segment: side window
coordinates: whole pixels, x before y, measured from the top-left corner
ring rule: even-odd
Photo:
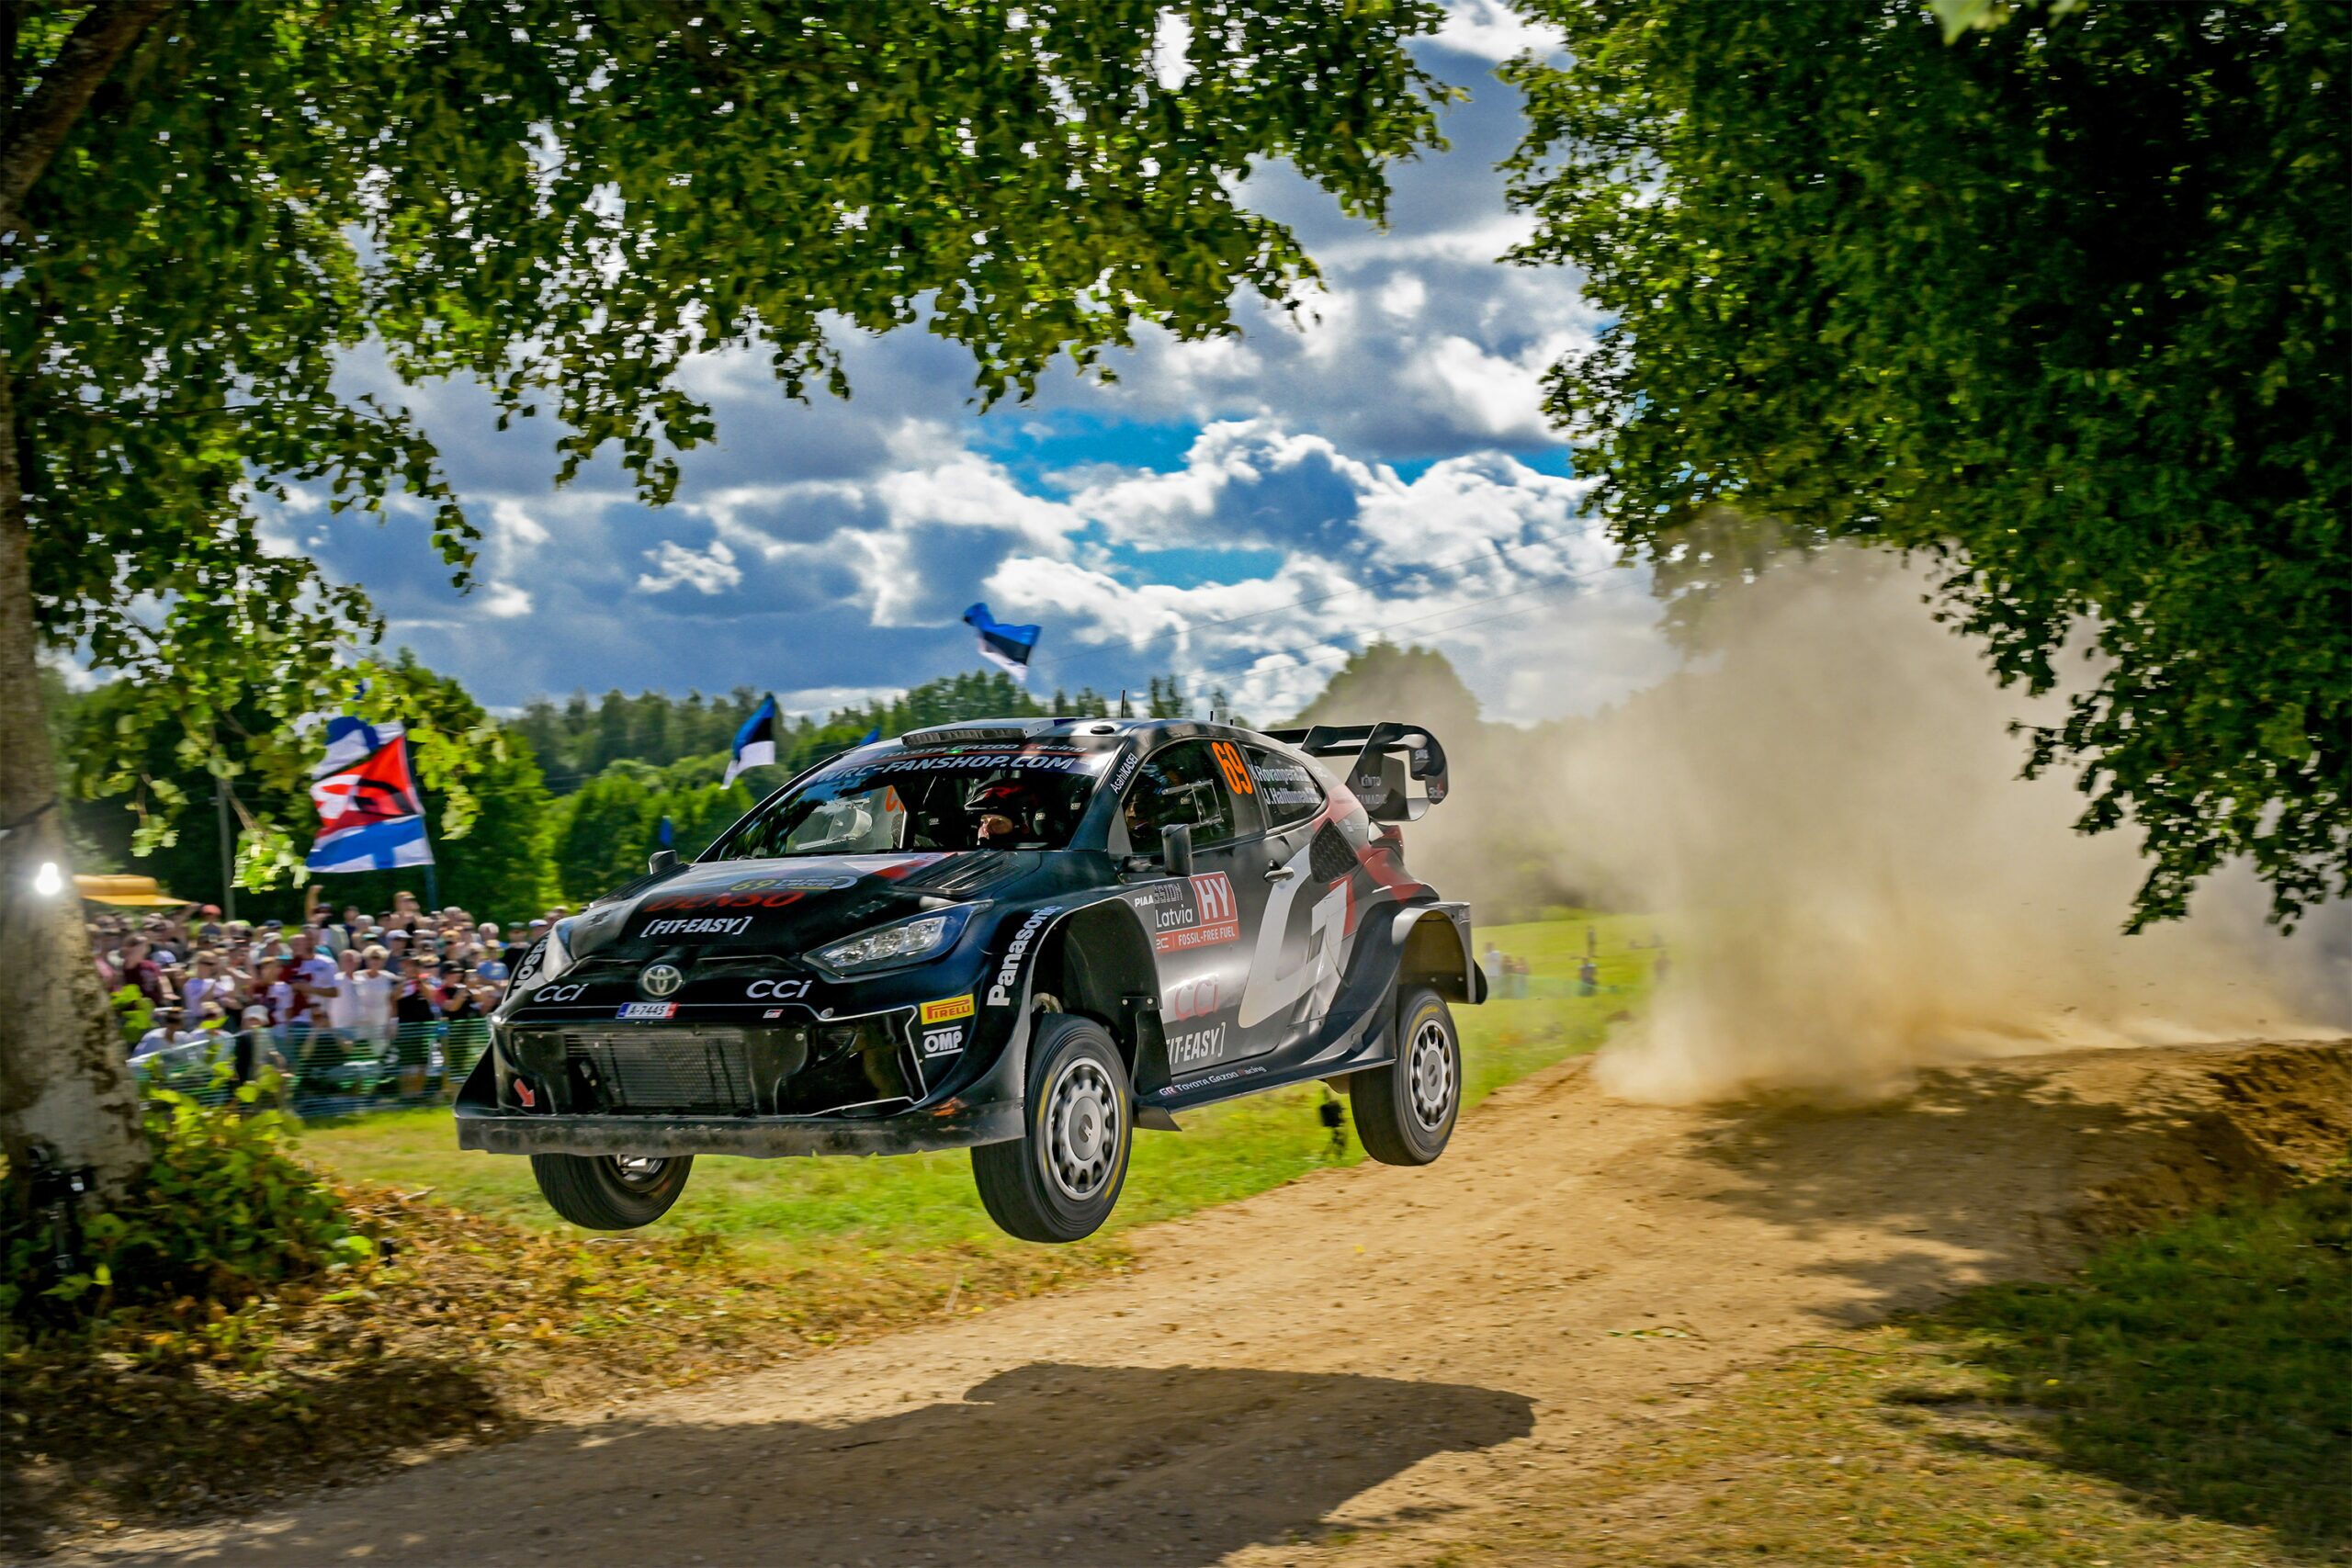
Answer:
[[[1191,740],[1156,752],[1141,764],[1122,805],[1134,853],[1158,855],[1161,829],[1169,826],[1191,825],[1195,850],[1224,843],[1238,836],[1234,804],[1218,761],[1206,743]]]
[[[1308,820],[1323,807],[1324,795],[1305,766],[1282,756],[1253,748],[1248,753],[1250,773],[1271,828],[1277,829]]]

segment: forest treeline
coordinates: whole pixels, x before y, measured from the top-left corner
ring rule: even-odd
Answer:
[[[725,757],[738,730],[765,694],[747,685],[722,694],[606,692],[599,700],[580,690],[560,703],[546,696],[531,702],[506,728],[528,740],[554,793],[560,795],[581,787],[617,761],[631,761],[661,768],[695,758]],[[778,736],[778,763],[794,772],[876,731],[885,736],[986,714],[1047,714],[1090,716],[1171,716],[1187,711],[1188,700],[1179,675],[1154,676],[1142,693],[1106,695],[1091,688],[1056,691],[1048,701],[1036,701],[1001,671],[963,672],[922,683],[894,697],[815,715],[788,716]],[[1222,691],[1208,694],[1208,705],[1221,711],[1227,705]]]

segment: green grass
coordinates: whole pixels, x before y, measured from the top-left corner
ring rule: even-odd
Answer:
[[[957,1152],[871,1159],[698,1159],[687,1192],[663,1225],[717,1234],[747,1257],[786,1269],[929,1248],[994,1256],[1010,1246],[987,1218],[973,1190],[968,1156]],[[1182,1116],[1183,1132],[1139,1134],[1125,1188],[1106,1235],[1265,1190],[1313,1169],[1362,1158],[1351,1134],[1347,1153],[1335,1159],[1317,1113],[1321,1089],[1311,1086],[1238,1100]],[[439,1108],[388,1112],[312,1129],[303,1143],[305,1153],[345,1179],[385,1183],[498,1218],[542,1228],[559,1224],[537,1193],[525,1159],[458,1151],[448,1111]],[[1623,945],[1650,932],[1643,917],[1592,917],[1603,953],[1601,996],[1540,996],[1456,1010],[1464,1050],[1465,1107],[1509,1082],[1601,1043],[1611,1015],[1637,1004],[1646,988],[1649,955]],[[1539,985],[1566,992],[1584,948],[1587,919],[1579,918],[1496,928],[1478,936],[1530,961]]]
[[[1970,1568],[1992,1562],[2074,1568],[2232,1568],[2352,1562],[2352,1191],[2339,1185],[2232,1207],[2111,1246],[2063,1284],[1985,1287],[1937,1312],[1812,1346],[1584,1478],[1558,1508],[1522,1517],[1468,1552],[1465,1561],[1694,1568],[1742,1563]]]
[[[2000,1286],[1973,1294],[1926,1326],[1955,1339],[1966,1359],[1993,1374],[2003,1401],[2051,1416],[2056,1453],[2067,1467],[2112,1480],[2167,1509],[2267,1529],[2290,1548],[2352,1555],[2352,1187],[2330,1184],[2269,1202],[2244,1202],[2105,1249],[2076,1280],[2060,1286]]]

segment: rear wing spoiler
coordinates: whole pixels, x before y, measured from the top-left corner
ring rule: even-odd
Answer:
[[[1367,725],[1317,725],[1308,728],[1264,731],[1271,738],[1315,757],[1352,756],[1343,778],[1347,787],[1375,820],[1407,822],[1418,819],[1430,807],[1445,799],[1448,786],[1444,750],[1432,734],[1418,727],[1392,721]],[[1422,790],[1414,793],[1408,781],[1420,783]]]

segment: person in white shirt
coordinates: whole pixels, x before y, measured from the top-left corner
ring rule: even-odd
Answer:
[[[200,951],[193,959],[194,972],[184,985],[182,1000],[187,1016],[198,1016],[207,1000],[224,1005],[233,987],[222,973],[222,962],[219,954]]]
[[[398,978],[389,967],[389,954],[385,946],[370,944],[358,956],[358,966],[341,982],[344,989],[351,993],[354,1038],[379,1044],[389,1036]]]
[[[183,1027],[181,1013],[176,1009],[165,1008],[157,1010],[156,1024],[139,1042],[131,1053],[131,1059],[135,1061],[175,1046],[204,1043],[211,1037],[200,1028]]]
[[[326,1001],[325,1015],[328,1027],[345,1039],[358,1039],[360,1031],[360,998],[353,982],[362,966],[361,953],[346,948],[336,960],[337,976],[335,989]]]

